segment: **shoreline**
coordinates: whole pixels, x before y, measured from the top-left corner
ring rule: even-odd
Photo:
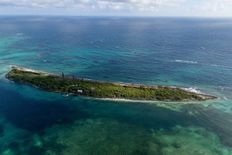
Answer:
[[[31,68],[20,67],[16,65],[10,65],[10,68],[13,69],[21,70],[22,71],[35,73],[47,75],[49,76],[50,75],[56,75],[51,73],[38,70],[30,69]]]
[[[68,94],[75,96],[93,97],[98,99],[105,100],[135,102],[149,102],[149,103],[158,101],[175,102],[203,101],[208,100],[217,99],[217,97],[211,95],[205,94],[200,91],[194,90],[192,88],[188,88],[172,86],[158,86],[160,85],[153,86],[149,86],[141,84],[131,83],[114,82],[98,81],[89,79],[69,77],[65,77],[62,72],[62,76],[42,71],[21,67],[15,65],[11,65],[11,70],[6,74],[6,78],[12,81],[30,85],[36,88],[39,88],[46,91],[59,93]]]
[[[103,83],[111,83],[116,85],[125,86],[129,86],[138,87],[142,86],[146,88],[156,88],[163,87],[176,88],[181,89],[188,92],[195,93],[201,95],[208,95],[204,93],[199,90],[194,89],[196,88],[190,87],[181,87],[170,85],[170,86],[154,85],[150,86],[143,84],[132,83],[120,82],[116,82],[102,81],[92,80],[94,79],[80,78],[83,80],[96,82]],[[56,76],[56,74],[51,73],[38,70],[30,69],[31,68],[20,67],[16,65],[10,65],[10,68],[25,71],[36,73],[48,75]],[[6,72],[5,76],[7,74]]]
[[[158,101],[152,100],[132,100],[128,99],[114,98],[115,99],[111,98],[92,98],[96,100],[107,101],[116,102],[120,102],[124,103],[122,102],[135,103],[140,103],[155,104],[159,103],[168,104],[181,104],[179,103],[184,104],[201,104],[201,102],[195,101],[180,101],[182,102],[174,101],[160,101],[156,100]],[[205,100],[204,102],[206,102]]]

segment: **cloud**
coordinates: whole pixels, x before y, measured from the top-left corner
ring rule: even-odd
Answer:
[[[77,10],[77,12],[88,12],[96,13],[100,12],[109,13],[126,13],[139,14],[137,13],[146,14],[151,14],[155,13],[156,14],[175,15],[189,15],[187,14],[196,15],[203,14],[207,15],[210,14],[214,15],[217,13],[221,15],[226,14],[232,14],[232,0],[0,0],[0,8],[12,8],[16,9],[20,8],[33,9],[45,9],[50,10],[54,9],[71,10]]]
[[[213,12],[221,11],[225,11],[229,9],[231,10],[232,8],[232,1],[230,0],[208,0],[206,1],[206,0],[201,3],[199,8],[205,11],[215,11]]]
[[[147,11],[145,10],[153,11],[160,7],[161,6],[175,6],[184,1],[185,0],[0,0],[0,6],[15,7],[20,7],[41,8],[75,8],[84,7],[94,9],[109,9],[118,10],[125,9],[132,10],[134,9]]]
[[[64,7],[70,4],[66,4],[66,1],[69,2],[66,0],[60,0],[62,1],[56,0],[0,0],[0,6],[17,7],[35,8],[39,8],[54,7]],[[68,1],[72,2],[70,0]]]

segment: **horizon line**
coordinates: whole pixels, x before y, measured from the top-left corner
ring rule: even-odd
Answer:
[[[112,17],[119,18],[190,18],[195,19],[193,18],[202,19],[232,19],[232,15],[231,17],[229,16],[156,16],[142,15],[144,16],[138,15],[76,15],[56,14],[0,14],[0,17],[11,17],[15,16],[26,17],[34,16],[41,17],[97,17],[103,17],[114,18]]]

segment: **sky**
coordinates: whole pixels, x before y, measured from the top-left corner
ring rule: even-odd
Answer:
[[[61,15],[84,16],[173,16],[196,17],[232,17],[232,0],[0,0],[0,15]]]

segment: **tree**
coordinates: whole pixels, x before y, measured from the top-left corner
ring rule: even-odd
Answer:
[[[64,78],[64,73],[62,71],[62,78]]]

